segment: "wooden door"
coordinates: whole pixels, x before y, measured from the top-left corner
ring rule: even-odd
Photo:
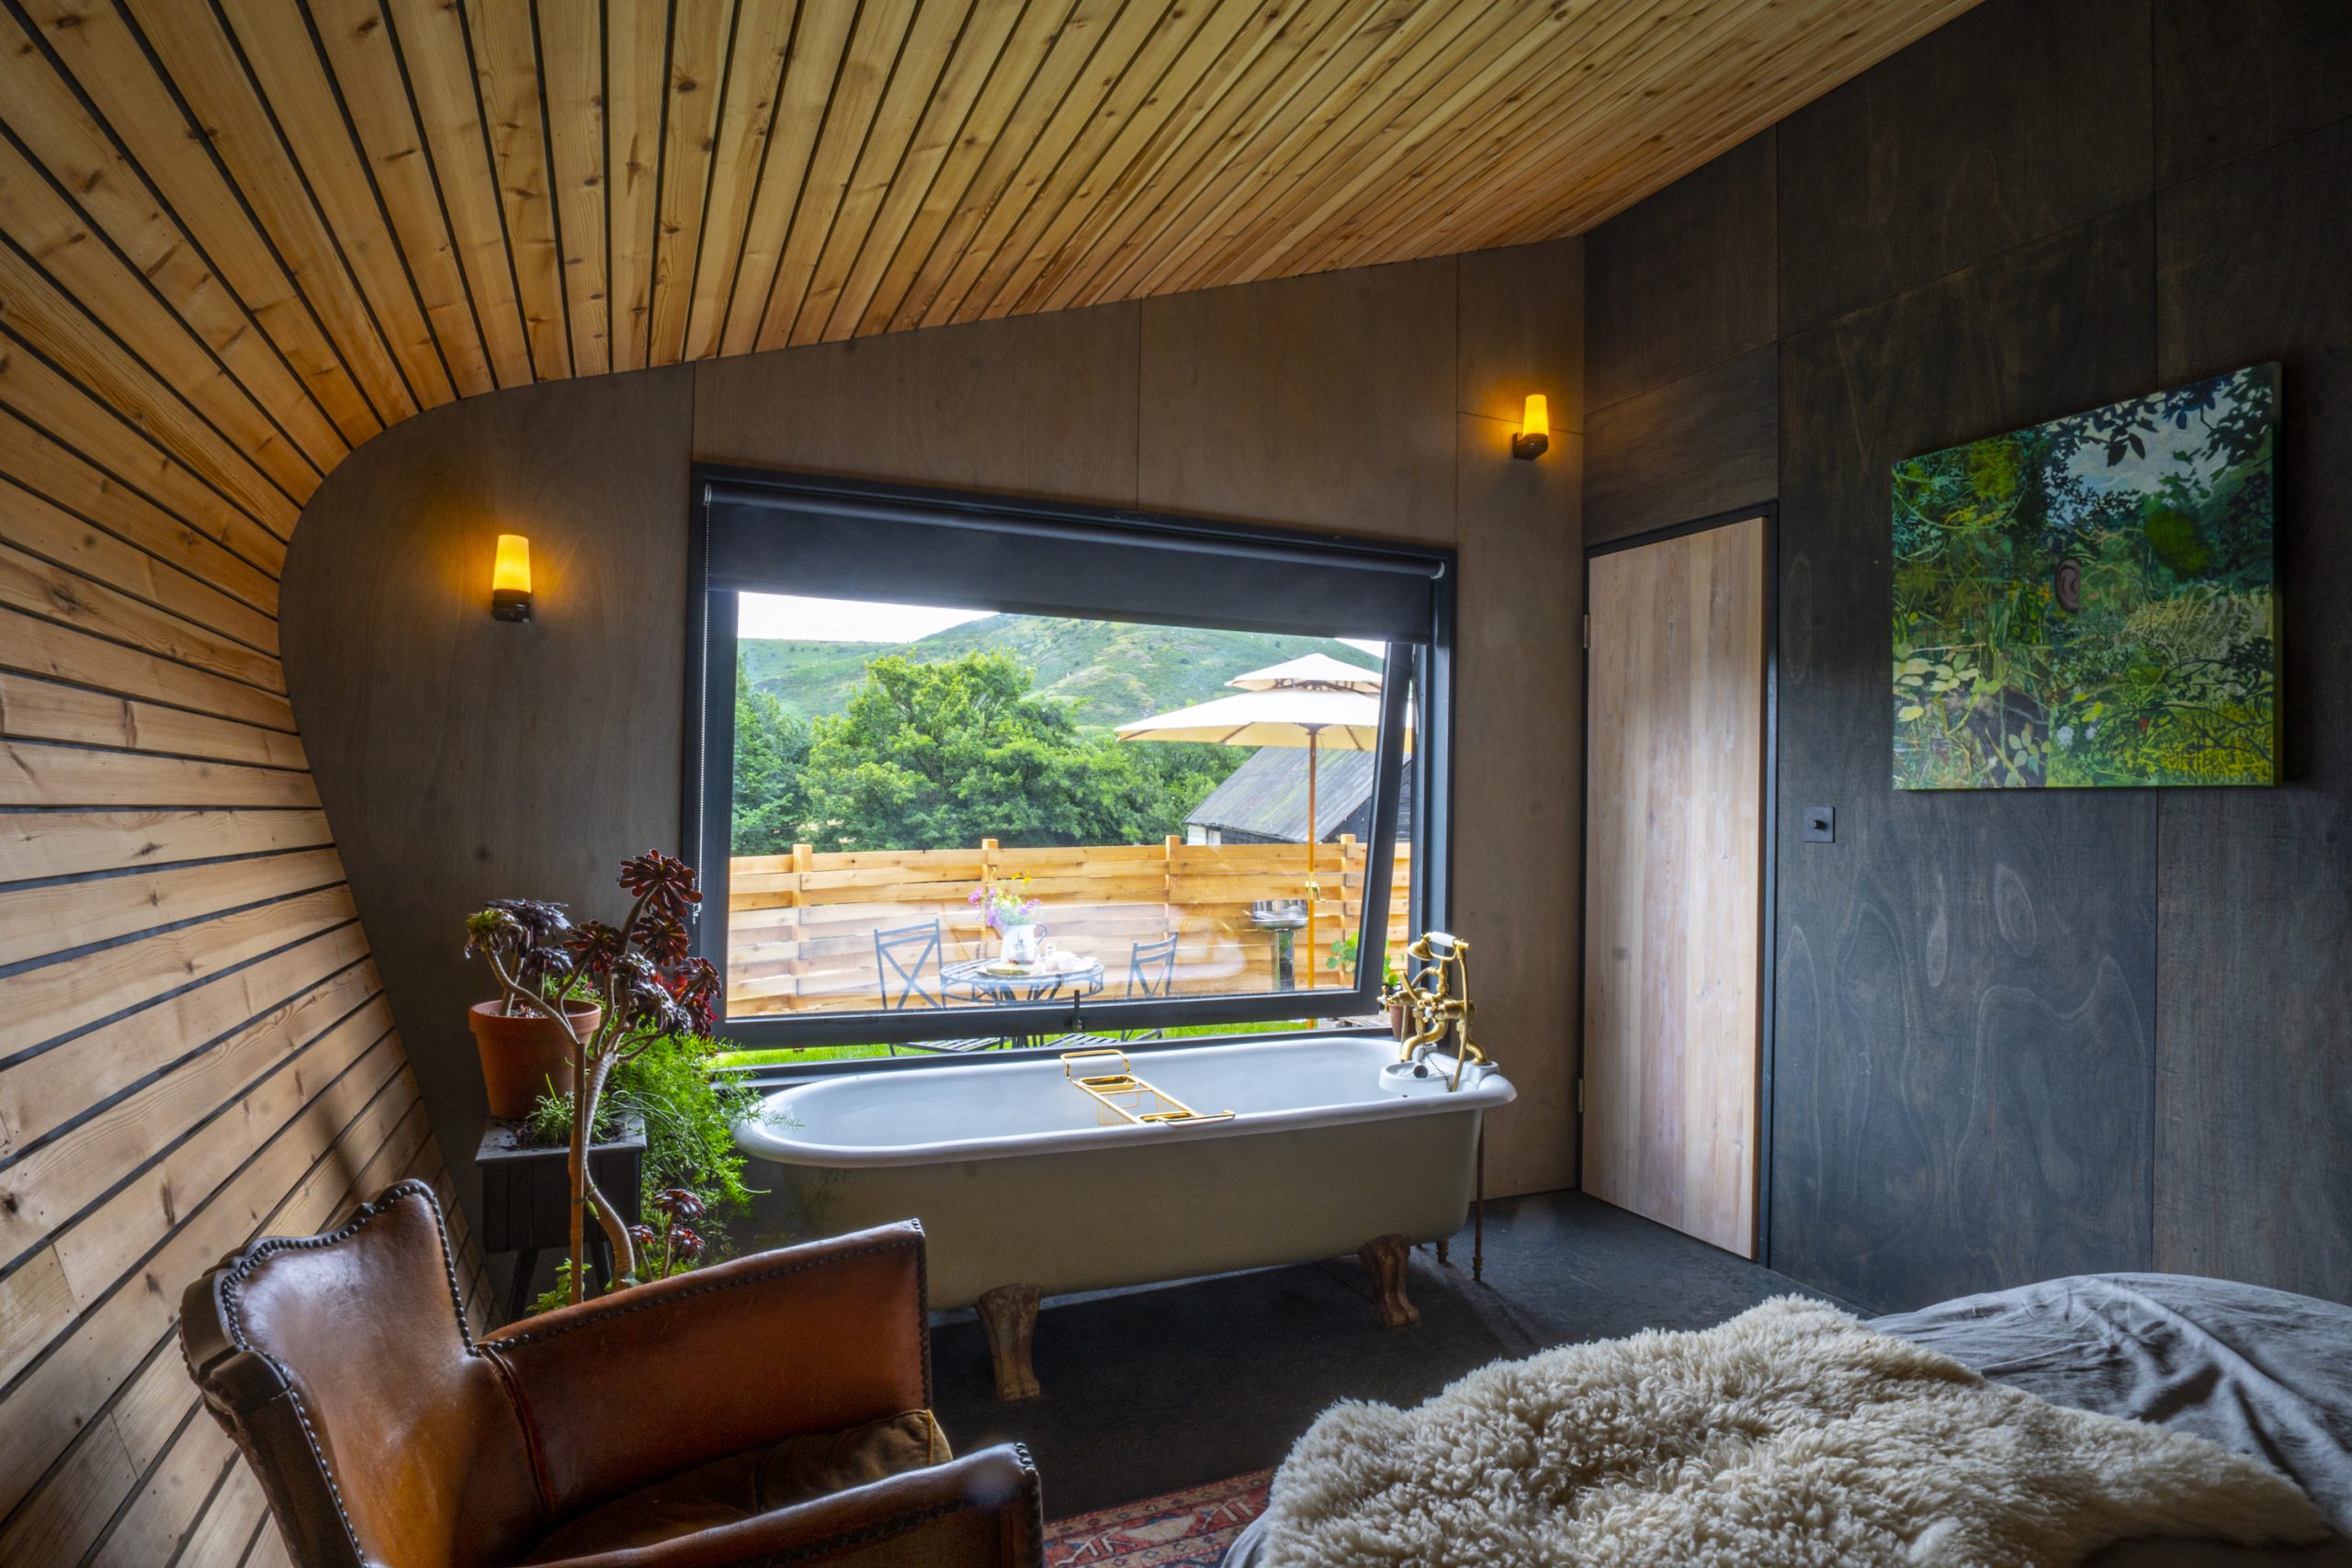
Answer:
[[[1758,1086],[1760,903],[1766,671],[1766,525],[1760,517],[1598,556],[1589,562],[1583,1183],[1590,1194],[1744,1256],[1755,1256]]]

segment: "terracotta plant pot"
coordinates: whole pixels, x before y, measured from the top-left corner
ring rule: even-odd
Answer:
[[[556,1023],[533,1012],[506,1016],[503,1001],[492,1000],[474,1005],[469,1017],[477,1043],[491,1116],[500,1120],[519,1120],[529,1116],[538,1098],[547,1093],[569,1094],[575,1086],[571,1042]],[[601,1021],[601,1009],[594,1004],[573,1004],[568,1010],[575,1028],[591,1036]]]
[[[1411,1031],[1407,1006],[1402,1000],[1388,1003],[1386,1010],[1393,1036],[1401,1043],[1408,1038]]]

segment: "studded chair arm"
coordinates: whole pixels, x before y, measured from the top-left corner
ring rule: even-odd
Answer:
[[[806,1433],[839,1431],[931,1404],[922,1228],[908,1222],[732,1260],[534,1317],[488,1336],[478,1346],[504,1371],[520,1410],[548,1507],[565,1518],[661,1477]]]
[[[1044,1561],[1041,1495],[1037,1474],[1023,1448],[1001,1445],[937,1466],[908,1472],[743,1521],[649,1546],[555,1560],[534,1560],[533,1568],[783,1568],[786,1565],[824,1564],[828,1568],[1042,1568]]]

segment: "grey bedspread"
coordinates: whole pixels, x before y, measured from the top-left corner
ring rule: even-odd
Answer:
[[[2299,1483],[2343,1535],[2352,1535],[2352,1307],[2216,1279],[2152,1274],[2076,1276],[1958,1300],[1873,1320],[1874,1326],[1942,1352],[1993,1379],[2058,1404],[2180,1428],[2267,1461]],[[2224,1564],[2352,1564],[2352,1547],[2339,1541],[2300,1551],[2251,1551],[2203,1543],[2133,1541],[2094,1558],[2100,1568],[2219,1568]]]
[[[1872,1325],[1942,1352],[1996,1380],[2059,1404],[2177,1427],[2264,1459],[2300,1483],[2338,1529],[2338,1540],[2311,1549],[2251,1551],[2197,1542],[2132,1540],[2094,1557],[2096,1568],[2352,1568],[2352,1308],[2249,1285],[2185,1276],[2110,1274],[2072,1277],[1953,1301],[1874,1320]],[[1255,1527],[1229,1550],[1223,1568],[1256,1568]]]

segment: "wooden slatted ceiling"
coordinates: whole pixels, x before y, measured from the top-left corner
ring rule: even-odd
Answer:
[[[0,1562],[207,1564],[283,1561],[256,1487],[196,1402],[170,1340],[178,1285],[256,1232],[314,1229],[358,1194],[408,1173],[449,1189],[310,780],[277,660],[277,578],[303,502],[351,448],[417,410],[510,385],[1536,240],[1584,230],[1966,7],[1959,0],[6,0],[0,6]]]
[[[503,385],[1549,238],[1586,229],[1958,11],[1959,0],[12,0],[0,39],[12,148],[0,152],[9,231],[49,276],[19,287],[28,321],[88,308],[119,331],[138,366],[117,379],[165,379],[177,397],[129,388],[164,434],[195,423],[212,439],[196,471],[240,502],[263,482],[297,500],[350,444],[419,408]]]

